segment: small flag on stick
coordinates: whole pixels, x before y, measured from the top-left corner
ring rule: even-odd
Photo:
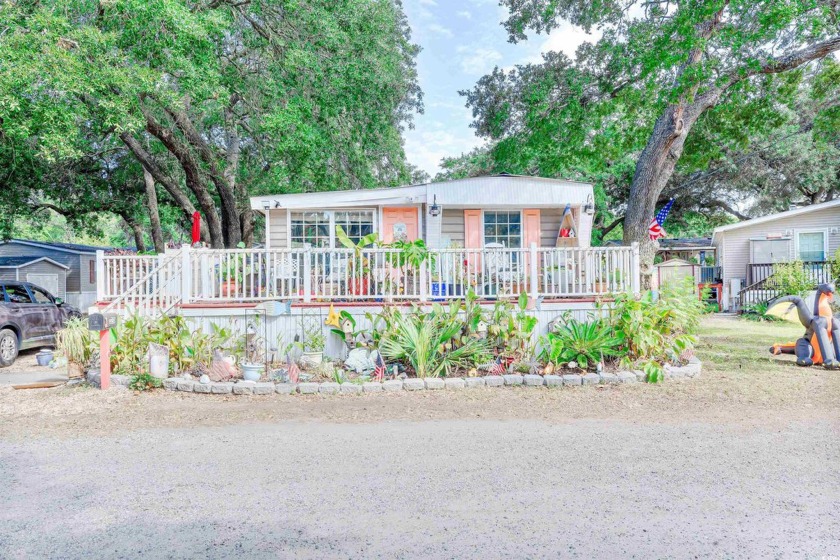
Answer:
[[[672,197],[665,206],[659,210],[649,225],[649,238],[653,241],[666,237],[666,233],[663,227],[669,213],[674,203],[674,199]]]
[[[297,364],[291,358],[289,354],[287,354],[287,368],[289,381],[292,383],[298,383],[300,375],[300,370]]]
[[[500,358],[497,358],[496,360],[489,370],[490,375],[503,375],[506,371],[502,363]]]
[[[373,379],[378,382],[383,382],[386,371],[386,366],[381,354],[377,351],[376,359],[374,364],[375,366],[373,374]]]

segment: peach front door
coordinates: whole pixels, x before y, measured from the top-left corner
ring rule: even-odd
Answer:
[[[389,243],[393,242],[397,236],[404,236],[405,240],[412,241],[418,239],[419,235],[419,226],[418,209],[415,207],[386,207],[382,209],[382,221],[381,236],[384,242]]]

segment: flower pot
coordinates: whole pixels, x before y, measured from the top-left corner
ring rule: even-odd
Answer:
[[[309,352],[303,352],[301,360],[302,361],[307,364],[310,364],[314,366],[321,364],[323,360],[323,352],[319,351],[311,351]]]
[[[238,283],[234,280],[229,280],[222,283],[220,289],[221,297],[230,297],[234,295],[238,292]]]
[[[348,280],[348,289],[351,295],[367,295],[369,292],[369,280],[366,278],[352,278]]]
[[[53,358],[53,351],[46,349],[41,349],[36,355],[36,360],[38,365],[42,367],[50,366],[49,365]]]
[[[262,375],[264,368],[263,364],[257,364],[243,363],[241,367],[243,371],[243,379],[247,381],[259,381]]]
[[[73,362],[69,362],[67,365],[68,378],[80,378],[84,376],[84,369],[83,365]]]

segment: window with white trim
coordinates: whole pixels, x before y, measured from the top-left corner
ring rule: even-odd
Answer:
[[[356,210],[352,211],[345,211],[335,212],[335,225],[341,225],[344,230],[350,239],[357,243],[366,235],[371,234],[374,230],[374,222],[373,211],[369,210]]]
[[[815,232],[798,232],[798,259],[805,262],[824,262],[826,257],[825,246],[825,234],[821,231]]]
[[[497,243],[506,248],[520,248],[522,245],[522,235],[521,212],[517,211],[484,211],[484,242],[485,246],[492,243]]]
[[[374,210],[349,210],[345,211],[299,211],[291,212],[290,233],[291,248],[307,247],[328,248],[339,246],[335,238],[335,226],[340,224],[353,242],[358,242],[364,236],[374,231]]]
[[[308,211],[291,213],[291,248],[298,248],[303,247],[328,248],[331,246],[331,218],[328,212]]]

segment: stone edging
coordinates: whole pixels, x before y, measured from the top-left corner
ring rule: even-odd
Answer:
[[[382,382],[348,383],[325,382],[283,383],[244,381],[230,382],[213,382],[205,384],[181,378],[168,378],[163,381],[165,390],[210,394],[264,395],[271,394],[348,394],[430,390],[458,390],[475,387],[525,386],[532,387],[546,386],[550,387],[637,383],[645,380],[644,372],[636,370],[600,374],[532,375],[509,374],[467,378],[410,378],[403,380],[390,380]],[[665,379],[681,380],[700,376],[702,365],[698,359],[692,358],[686,366],[679,367],[665,366]],[[112,376],[112,382],[116,385],[128,385],[128,376]]]

